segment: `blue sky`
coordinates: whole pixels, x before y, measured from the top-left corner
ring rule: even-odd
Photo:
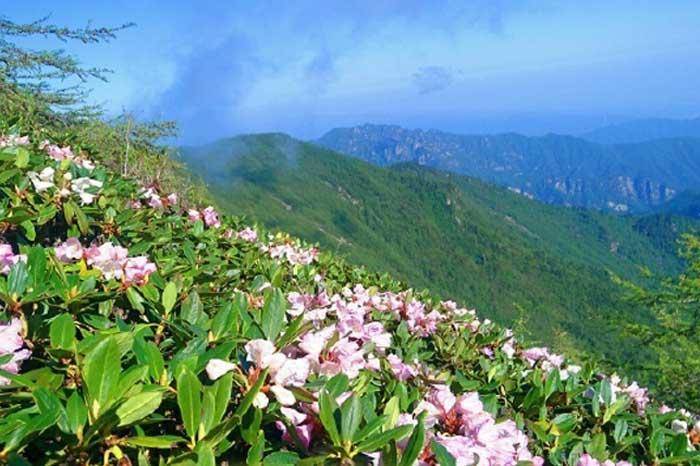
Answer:
[[[583,1],[474,0],[457,2],[399,1],[209,1],[153,0],[96,2],[84,0],[34,0],[3,5],[2,14],[15,21],[28,21],[50,13],[52,22],[74,26],[111,25],[133,20],[138,26],[121,33],[116,41],[101,46],[58,45],[78,55],[83,63],[109,67],[115,71],[108,84],[92,82],[94,100],[104,103],[111,113],[126,109],[143,116],[178,120],[181,128],[181,142],[194,143],[245,132],[282,131],[304,138],[317,137],[330,128],[372,122],[464,132],[496,132],[513,130],[535,135],[547,132],[580,132],[620,119],[655,116],[680,118],[700,116],[700,1],[591,0]]]

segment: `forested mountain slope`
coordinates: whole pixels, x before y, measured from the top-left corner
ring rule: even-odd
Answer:
[[[634,347],[634,339],[620,335],[616,321],[646,317],[619,299],[619,289],[610,279],[607,269],[626,277],[637,277],[640,265],[667,272],[678,271],[679,261],[674,254],[675,235],[691,226],[689,220],[677,217],[660,227],[671,232],[664,244],[656,244],[640,226],[640,218],[608,215],[593,211],[548,206],[471,178],[437,172],[409,163],[385,169],[279,134],[264,134],[225,139],[206,146],[182,149],[182,156],[195,172],[204,176],[224,209],[246,214],[270,227],[280,228],[333,249],[373,269],[389,271],[416,287],[430,287],[444,296],[464,300],[500,322],[511,324],[523,319],[534,340],[555,341],[558,346],[572,345],[587,353],[603,354],[619,362],[644,354]]]

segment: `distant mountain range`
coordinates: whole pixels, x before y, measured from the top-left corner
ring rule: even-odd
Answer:
[[[606,126],[584,134],[580,136],[590,141],[605,144],[637,143],[659,139],[676,138],[700,138],[700,118],[690,119],[674,119],[651,118],[647,119],[638,119]]]
[[[475,179],[438,171],[409,162],[383,168],[280,134],[232,137],[204,146],[183,148],[180,153],[193,172],[200,174],[209,184],[221,207],[320,244],[372,269],[386,271],[416,287],[429,287],[447,298],[459,299],[478,308],[483,314],[511,326],[526,322],[531,338],[560,348],[570,346],[578,351],[623,361],[654,357],[639,349],[632,336],[620,334],[619,322],[650,318],[645,312],[620,301],[620,289],[611,281],[607,270],[631,279],[639,279],[639,267],[648,267],[661,274],[678,272],[681,261],[675,256],[677,235],[698,225],[686,218],[665,215],[619,216],[588,210],[549,206]]]
[[[700,139],[686,138],[664,139],[632,144],[598,144],[581,138],[553,134],[541,137],[528,137],[512,133],[492,135],[461,135],[432,130],[406,129],[396,125],[369,125],[332,129],[316,142],[326,147],[381,166],[409,162],[446,171],[475,177],[507,187],[516,192],[552,204],[579,206],[621,212],[644,212],[669,201],[682,191],[700,188]]]

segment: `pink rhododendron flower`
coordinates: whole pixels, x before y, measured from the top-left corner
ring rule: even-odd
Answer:
[[[540,362],[543,369],[548,372],[555,368],[559,369],[564,361],[563,356],[550,353],[548,349],[544,347],[534,347],[522,351],[521,356],[532,368],[538,362]]]
[[[658,411],[660,414],[664,414],[668,413],[673,412],[673,409],[668,406],[664,404],[659,407]]]
[[[579,459],[575,466],[632,466],[630,462],[624,461],[619,461],[616,463],[610,460],[603,461],[602,463],[592,457],[588,453],[584,453]]]
[[[26,263],[27,257],[23,254],[14,254],[11,245],[5,244],[0,243],[0,273],[4,274],[8,274],[14,265],[21,261]]]
[[[325,431],[312,413],[308,414],[294,409],[283,406],[280,410],[282,414],[294,428],[296,435],[304,447],[308,449],[314,437],[320,436]],[[282,439],[292,444],[295,443],[287,431],[286,424],[277,421],[276,426],[283,432]]]
[[[214,228],[219,228],[221,225],[218,214],[213,207],[209,206],[202,211],[202,215],[206,226]]]
[[[260,369],[269,369],[269,373],[271,385],[269,390],[283,406],[288,406],[294,404],[295,400],[293,393],[285,387],[300,387],[304,385],[310,373],[310,361],[304,358],[291,358],[276,350],[273,343],[267,340],[257,339],[248,342],[245,346],[247,354],[247,360]],[[260,405],[267,405],[267,397],[262,392],[262,396],[258,396],[256,400]]]
[[[257,241],[258,237],[257,232],[254,230],[248,227],[244,228],[244,229],[239,231],[236,235],[239,239],[250,242],[254,242]]]
[[[170,193],[166,198],[166,199],[170,206],[177,204],[178,202],[178,197],[177,193]]]
[[[135,284],[141,286],[146,284],[150,275],[157,270],[155,264],[149,262],[147,256],[137,256],[139,257],[128,258],[125,263],[124,270],[125,284],[128,285]]]
[[[455,397],[446,385],[438,385],[433,388],[424,401],[417,406],[416,412],[427,411],[425,422],[427,427],[437,429],[436,441],[446,448],[459,465],[485,464],[502,465],[515,465],[520,461],[531,461],[535,464],[543,464],[543,460],[532,455],[527,448],[528,440],[527,436],[517,428],[514,422],[509,420],[497,423],[490,413],[484,410],[478,394],[474,392]]]
[[[646,407],[650,400],[649,398],[647,389],[639,386],[637,382],[633,382],[633,383],[626,387],[622,389],[622,392],[628,395],[631,399],[635,406],[637,411],[640,415],[644,414]]]
[[[419,373],[413,366],[406,364],[397,356],[393,354],[387,355],[387,361],[389,362],[391,371],[397,379],[401,381],[405,381],[413,378]]]
[[[87,264],[93,266],[101,272],[104,278],[109,279],[115,278],[121,280],[124,275],[123,267],[125,265],[128,253],[127,249],[120,246],[115,246],[110,241],[98,247],[92,246],[86,250],[85,254],[87,259]]]
[[[199,211],[192,209],[191,209],[187,211],[189,221],[194,222],[195,222],[202,219],[202,217]]]
[[[10,373],[15,374],[19,373],[20,364],[29,358],[31,353],[28,349],[23,349],[24,343],[22,336],[22,324],[19,319],[13,318],[8,324],[0,324],[0,356],[12,355],[11,360],[1,365],[0,368]],[[9,384],[9,380],[0,375],[0,386]]]
[[[57,145],[48,143],[46,140],[40,147],[46,151],[49,156],[53,159],[57,161],[67,160],[72,160],[75,156],[72,151],[70,146],[61,147]]]
[[[68,263],[82,259],[84,252],[84,250],[78,238],[72,237],[69,238],[54,249],[56,256],[62,262]]]
[[[513,338],[511,338],[505,341],[501,347],[501,349],[506,356],[510,359],[512,359],[515,353],[515,342]]]
[[[318,251],[316,248],[305,249],[293,246],[289,244],[283,244],[281,245],[274,245],[263,248],[263,250],[268,252],[272,258],[283,258],[293,265],[309,265],[317,259]]]

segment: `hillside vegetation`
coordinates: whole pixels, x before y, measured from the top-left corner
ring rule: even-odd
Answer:
[[[695,428],[689,429],[690,414],[651,402],[645,389],[620,377],[603,375],[592,365],[578,366],[542,347],[525,348],[507,331],[459,305],[350,266],[293,239],[245,227],[236,217],[220,217],[213,207],[183,209],[177,196],[114,174],[101,163],[101,151],[69,147],[57,135],[43,133],[49,140],[35,139],[4,120],[0,123],[0,215],[2,227],[0,290],[2,313],[0,356],[0,460],[15,464],[161,464],[182,465],[249,464],[411,464],[495,465],[688,463],[697,459]]]
[[[621,289],[611,281],[608,270],[626,278],[638,280],[641,265],[666,275],[679,271],[680,261],[675,254],[679,233],[693,226],[689,220],[675,217],[657,218],[619,217],[586,210],[566,209],[543,205],[509,191],[473,179],[432,171],[412,164],[383,169],[283,135],[271,134],[226,139],[210,145],[182,150],[182,156],[192,169],[206,178],[222,208],[230,212],[243,213],[269,227],[281,229],[322,244],[375,271],[387,271],[418,288],[427,287],[445,297],[461,300],[502,324],[516,325],[534,341],[546,342],[558,348],[570,348],[583,358],[588,354],[609,359],[615,365],[635,365],[656,355],[640,349],[637,337],[621,334],[622,323],[647,322],[652,318],[645,310],[621,301]]]

